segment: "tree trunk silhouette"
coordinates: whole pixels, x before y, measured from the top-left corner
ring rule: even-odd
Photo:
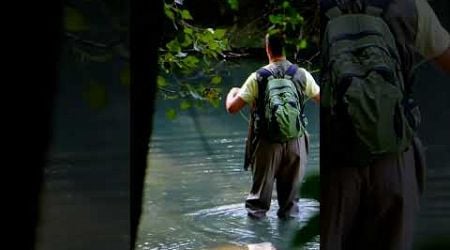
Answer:
[[[163,1],[145,1],[133,0],[131,3],[131,21],[130,34],[131,76],[130,115],[131,119],[130,150],[131,155],[130,176],[130,199],[131,231],[130,236],[132,249],[134,248],[137,236],[142,203],[144,180],[147,163],[147,156],[152,128],[154,105],[156,90],[156,79],[159,69],[157,65],[159,41],[162,34],[163,6]]]
[[[62,1],[44,2],[40,1],[27,4],[25,7],[22,2],[15,6],[8,6],[8,12],[13,14],[8,19],[8,23],[3,35],[3,39],[6,43],[2,55],[3,64],[6,69],[2,75],[3,79],[3,93],[10,98],[5,106],[8,112],[3,114],[2,125],[6,135],[2,137],[3,150],[2,169],[3,184],[7,183],[3,189],[6,195],[2,199],[3,216],[2,223],[4,230],[4,240],[1,245],[19,249],[31,250],[35,248],[36,230],[39,220],[39,200],[42,183],[43,170],[47,159],[47,153],[50,141],[53,104],[59,72],[58,65],[61,45],[62,25]]]

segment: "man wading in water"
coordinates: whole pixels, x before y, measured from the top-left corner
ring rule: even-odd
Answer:
[[[245,205],[249,216],[255,218],[263,218],[270,207],[274,180],[276,180],[277,196],[279,207],[277,215],[281,218],[298,217],[298,195],[299,185],[304,173],[307,160],[308,146],[308,137],[303,120],[303,110],[305,101],[310,98],[320,102],[320,89],[309,72],[288,61],[284,55],[284,37],[280,34],[267,34],[265,40],[266,52],[270,63],[250,75],[241,88],[234,87],[229,92],[226,99],[226,108],[229,113],[237,113],[248,103],[251,107],[251,121],[247,143],[245,169],[251,166],[253,177],[253,184],[249,195],[246,200]]]

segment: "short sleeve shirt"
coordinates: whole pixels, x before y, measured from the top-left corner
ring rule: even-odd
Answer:
[[[247,104],[253,104],[257,98],[258,94],[258,85],[256,72],[253,72],[247,79],[242,86],[239,91],[238,96],[242,98]],[[313,77],[308,71],[303,68],[299,68],[295,75],[294,74],[294,79],[301,79],[302,75],[306,76],[305,77],[305,82],[303,92],[308,98],[311,98],[318,95],[320,92],[320,88],[316,82]],[[279,61],[265,66],[268,69],[277,67],[285,71],[291,64],[288,60]]]
[[[416,42],[415,45],[419,53],[427,59],[431,59],[436,57],[440,55],[447,50],[450,46],[450,36],[448,32],[443,28],[436,15],[426,0],[415,0],[418,17],[418,22]]]

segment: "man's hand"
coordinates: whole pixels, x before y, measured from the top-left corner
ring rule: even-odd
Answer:
[[[320,104],[320,93],[318,94],[312,98],[317,104]]]
[[[450,74],[450,48],[448,48],[448,49],[436,58],[435,57],[434,62],[444,70],[445,72]]]
[[[244,100],[238,96],[238,92],[240,91],[240,88],[234,87],[229,92],[226,99],[226,110],[230,113],[235,113],[241,110],[245,105],[246,104]]]

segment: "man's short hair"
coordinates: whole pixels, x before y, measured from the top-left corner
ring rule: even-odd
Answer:
[[[285,44],[285,40],[283,34],[280,32],[277,32],[273,33],[269,33],[266,35],[266,39],[267,45],[269,48],[273,56],[281,56],[283,55],[283,51]]]

